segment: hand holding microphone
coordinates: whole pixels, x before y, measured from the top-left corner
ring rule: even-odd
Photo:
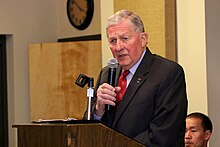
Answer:
[[[108,71],[107,83],[102,83],[104,84],[100,85],[97,91],[97,98],[96,113],[98,116],[102,116],[104,112],[105,111],[109,111],[111,107],[111,105],[114,105],[114,101],[116,94],[116,92],[120,90],[120,88],[118,87],[115,88],[116,84],[115,77],[116,79],[116,68],[118,67],[118,63],[117,59],[113,58],[110,58],[107,63]],[[115,89],[114,91],[112,88],[113,86]]]

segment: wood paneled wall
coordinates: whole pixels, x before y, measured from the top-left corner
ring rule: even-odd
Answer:
[[[69,117],[73,117],[79,119],[81,119],[85,110],[87,106],[87,97],[86,95],[87,85],[83,88],[76,86],[75,82],[79,74],[84,74],[90,77],[94,77],[96,83],[96,79],[101,68],[101,41],[82,41],[80,42],[53,43],[33,44],[29,45],[29,68],[30,90],[30,99],[31,119],[32,121],[40,119],[57,119]]]

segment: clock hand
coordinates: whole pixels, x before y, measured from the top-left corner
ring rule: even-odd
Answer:
[[[77,6],[80,11],[87,12],[85,10],[81,8],[77,2],[74,1],[76,0],[73,0],[73,3]]]

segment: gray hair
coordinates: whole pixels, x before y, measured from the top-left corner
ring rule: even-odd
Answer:
[[[143,22],[142,21],[140,17],[132,12],[124,9],[122,10],[121,10],[117,12],[110,17],[109,18],[107,21],[106,31],[108,31],[109,27],[113,25],[115,25],[121,22],[126,19],[129,19],[131,24],[134,26],[134,31],[140,33],[145,31],[144,28]]]

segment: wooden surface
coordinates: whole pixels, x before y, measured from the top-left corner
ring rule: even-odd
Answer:
[[[61,126],[37,125],[31,126],[33,125],[20,125],[22,126],[17,126],[17,131],[18,147],[67,147],[67,127],[65,126]]]
[[[81,119],[85,110],[87,106],[87,94],[86,96],[87,85],[83,88],[82,88],[74,84],[79,74],[84,74],[90,77],[94,77],[94,84],[96,81],[96,79],[101,68],[101,41],[84,41],[80,42],[53,43],[35,44],[31,44],[29,47],[29,68],[30,90],[30,101],[31,121],[42,119],[57,119],[70,117]]]
[[[144,147],[143,145],[117,132],[107,127],[100,123],[93,123],[89,124],[84,124],[32,124],[14,125],[13,127],[17,128],[18,136],[18,147]]]

